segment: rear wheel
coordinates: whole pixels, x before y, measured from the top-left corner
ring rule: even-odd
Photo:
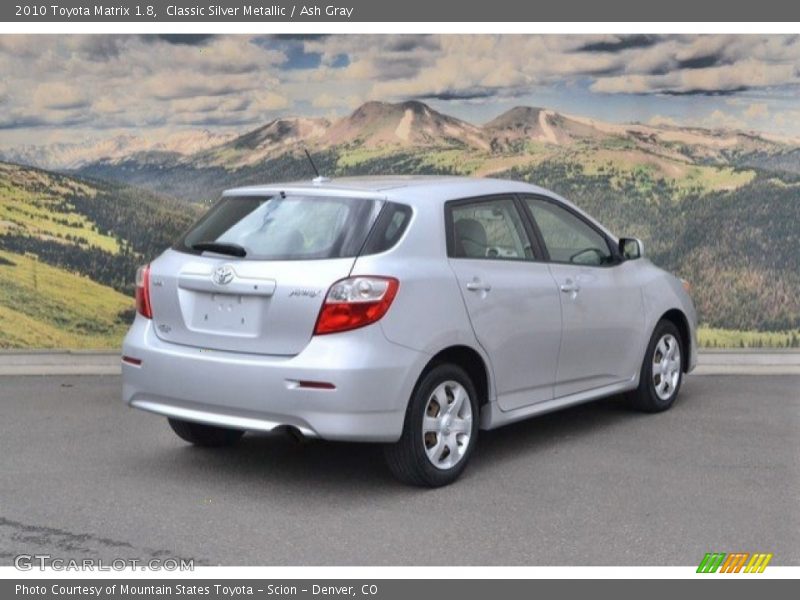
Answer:
[[[168,422],[175,433],[184,440],[195,445],[205,447],[219,447],[230,446],[236,443],[243,435],[244,431],[219,427],[215,426],[169,418]]]
[[[431,487],[445,486],[456,480],[464,470],[474,448],[478,431],[478,416],[477,393],[471,380],[463,369],[453,364],[443,364],[435,367],[424,375],[411,397],[401,438],[397,443],[387,446],[385,452],[389,468],[398,479],[408,484]]]
[[[644,412],[659,412],[669,409],[674,402],[679,392],[683,375],[682,362],[684,349],[680,333],[675,325],[671,321],[663,320],[657,324],[647,349],[641,369],[639,388],[630,394],[630,400],[633,407]]]

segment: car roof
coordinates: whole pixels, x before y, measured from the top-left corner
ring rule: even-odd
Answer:
[[[233,188],[223,192],[224,196],[285,194],[366,198],[372,198],[400,202],[416,207],[433,203],[443,203],[450,200],[498,194],[521,193],[540,195],[558,200],[582,215],[612,238],[617,239],[610,231],[590,215],[569,201],[549,190],[529,183],[505,179],[451,176],[434,176],[418,175],[410,176],[394,175],[386,176],[347,177],[331,179],[322,177],[310,180]]]
[[[271,194],[282,192],[305,193],[312,195],[324,195],[329,194],[340,196],[351,194],[358,197],[371,197],[395,200],[413,204],[417,202],[445,201],[458,198],[514,192],[536,193],[551,196],[555,194],[540,187],[516,181],[486,178],[447,176],[369,176],[365,177],[348,177],[332,179],[322,178],[310,181],[299,181],[242,187],[226,190],[224,195]]]

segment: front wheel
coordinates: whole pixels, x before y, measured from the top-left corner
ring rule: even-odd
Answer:
[[[205,447],[219,447],[230,446],[236,443],[243,435],[244,431],[219,427],[215,426],[181,420],[172,418],[168,418],[169,423],[174,432],[181,438],[186,441],[195,445]]]
[[[682,361],[684,349],[680,333],[675,325],[670,321],[662,320],[657,325],[648,346],[641,369],[639,387],[630,394],[631,405],[638,410],[652,413],[659,412],[669,409],[675,401],[681,386],[683,375]]]
[[[430,487],[438,487],[450,484],[458,478],[466,466],[475,444],[478,432],[478,407],[476,390],[470,378],[462,368],[452,364],[441,364],[428,371],[420,381],[411,397],[404,424],[402,436],[398,442],[387,446],[385,452],[389,468],[398,479],[407,484]]]

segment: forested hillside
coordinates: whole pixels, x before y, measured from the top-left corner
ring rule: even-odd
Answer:
[[[102,347],[117,344],[132,313],[133,278],[136,267],[161,252],[198,214],[200,208],[122,185],[74,178],[37,169],[0,162],[0,347]]]
[[[800,182],[787,181],[768,174],[759,174],[753,181],[734,190],[680,193],[670,182],[652,181],[648,176],[609,177],[609,172],[588,174],[578,165],[563,166],[544,163],[529,169],[516,168],[503,175],[512,178],[535,182],[562,194],[595,216],[618,234],[642,238],[651,261],[690,281],[693,296],[703,323],[712,327],[739,330],[782,331],[800,329]]]
[[[337,121],[299,117],[278,118],[260,127],[197,150],[136,152],[83,163],[73,177],[0,163],[0,248],[21,255],[31,253],[44,263],[72,273],[82,274],[108,287],[130,294],[134,267],[164,249],[209,201],[229,187],[310,178],[314,175],[303,149],[310,150],[320,171],[329,177],[375,174],[447,174],[522,179],[556,191],[586,209],[617,234],[643,238],[650,259],[690,281],[703,328],[702,341],[709,345],[794,345],[800,332],[800,147],[748,132],[634,124],[612,124],[535,107],[517,107],[480,126],[445,115],[416,100],[397,104],[370,102]]]

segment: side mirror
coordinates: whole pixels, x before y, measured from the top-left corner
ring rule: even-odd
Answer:
[[[621,238],[619,241],[619,252],[625,260],[631,260],[644,257],[644,247],[642,241],[636,238]]]

